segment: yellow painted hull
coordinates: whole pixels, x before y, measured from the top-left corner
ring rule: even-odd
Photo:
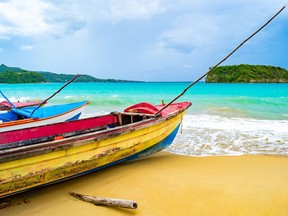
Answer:
[[[144,125],[140,125],[132,130],[126,130],[121,133],[99,139],[92,138],[86,139],[79,137],[79,140],[73,141],[73,146],[66,149],[57,149],[32,156],[21,156],[20,159],[9,159],[10,161],[0,162],[0,197],[6,196],[40,186],[60,181],[87,173],[104,167],[135,158],[140,153],[152,148],[166,139],[169,135],[177,130],[182,119],[183,111],[169,117],[156,120]],[[50,142],[52,143],[63,142],[63,140]]]

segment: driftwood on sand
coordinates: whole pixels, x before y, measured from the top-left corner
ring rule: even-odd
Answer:
[[[106,198],[93,196],[80,194],[75,192],[70,192],[69,194],[74,197],[83,201],[91,203],[97,205],[102,205],[114,207],[118,207],[132,209],[136,209],[138,205],[137,204],[135,201],[131,200],[116,199],[110,198]]]

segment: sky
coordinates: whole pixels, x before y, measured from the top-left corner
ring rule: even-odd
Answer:
[[[0,0],[0,64],[17,67],[33,71],[48,71],[56,73],[73,74],[88,74],[101,79],[118,79],[148,81],[193,81],[208,71],[210,67],[216,64],[275,14],[279,10],[286,5],[288,0],[159,0],[27,0],[23,1],[15,0]],[[264,65],[271,65],[288,69],[288,7],[279,16],[221,65],[249,64]]]

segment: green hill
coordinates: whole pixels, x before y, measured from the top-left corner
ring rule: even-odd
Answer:
[[[66,82],[72,79],[75,75],[69,74],[58,74],[50,72],[37,72],[45,77],[46,82]],[[82,75],[76,79],[75,80],[74,82],[102,82],[105,80],[98,79],[88,75]]]
[[[1,64],[0,67],[0,73],[3,72],[9,71],[20,72],[24,71],[24,70],[18,67],[9,67],[3,64]]]
[[[207,75],[205,82],[210,83],[288,83],[288,72],[286,69],[278,67],[261,65],[254,65],[240,64],[242,65],[220,66],[214,69],[211,73]]]
[[[0,72],[0,83],[33,83],[46,82],[46,81],[43,75],[36,72],[24,71],[18,72],[10,71]]]
[[[18,67],[10,67],[3,64],[1,64],[0,67],[0,83],[29,83],[50,82],[66,82],[72,79],[75,75],[71,74],[59,74],[50,72],[36,71],[29,71],[22,69]],[[99,79],[89,75],[83,74],[74,81],[75,82],[135,82],[133,81],[124,80],[108,79]]]

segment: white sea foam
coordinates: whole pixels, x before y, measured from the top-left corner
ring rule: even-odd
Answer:
[[[12,102],[16,102],[14,101],[18,102],[17,101],[21,102],[25,102],[30,100],[30,98],[28,97],[21,97],[19,98],[11,97],[8,99]]]
[[[202,114],[200,115],[185,115],[183,119],[182,132],[179,132],[173,144],[167,150],[177,153],[191,155],[219,155],[251,153],[286,154],[288,153],[288,120],[263,120],[244,118],[233,118],[211,115]]]

